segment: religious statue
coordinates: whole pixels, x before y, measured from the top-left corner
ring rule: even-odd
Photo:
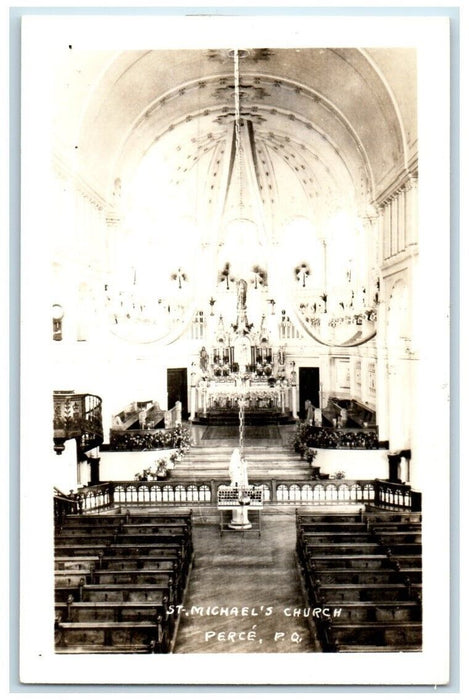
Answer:
[[[238,312],[246,309],[247,286],[247,282],[243,279],[239,280],[237,285],[238,289],[237,294],[237,308]]]
[[[209,357],[208,353],[205,348],[205,346],[203,346],[200,352],[200,366],[201,370],[205,373],[208,371],[208,367]]]
[[[238,335],[248,335],[252,327],[248,322],[246,310],[247,286],[247,281],[240,279],[237,284],[237,318],[236,323],[232,326]]]
[[[239,448],[234,448],[230,461],[229,471],[232,487],[248,487],[247,463],[241,456]]]

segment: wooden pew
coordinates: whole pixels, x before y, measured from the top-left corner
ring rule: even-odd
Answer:
[[[342,647],[343,652],[345,648],[359,645],[365,647],[371,646],[378,648],[391,646],[402,651],[407,649],[421,647],[422,641],[422,626],[420,621],[388,621],[352,622],[346,623],[338,622],[337,619],[331,619],[328,632],[328,639],[332,650],[338,650]]]
[[[161,523],[156,523],[158,524],[148,523],[133,524],[135,523],[125,524],[122,527],[122,532],[128,534],[150,534],[155,533],[188,535],[190,531],[187,525],[174,523]]]
[[[55,571],[54,574],[54,586],[57,588],[63,588],[67,587],[72,588],[79,586],[81,581],[91,582],[92,574],[92,570],[79,569],[77,570]]]
[[[361,554],[334,554],[315,556],[311,563],[316,568],[319,570],[322,568],[344,568],[352,570],[355,569],[372,569],[389,568],[391,559],[386,555],[381,553],[379,554],[371,554],[367,555]]]
[[[333,600],[339,603],[343,601],[373,601],[378,602],[404,600],[412,600],[417,594],[421,590],[421,586],[417,584],[409,586],[402,583],[366,584],[322,584],[320,583],[315,586],[318,600],[325,601],[329,606],[329,601]]]
[[[112,537],[117,534],[125,533],[134,534],[150,534],[155,533],[188,535],[190,531],[186,524],[170,523],[162,523],[153,524],[152,523],[132,524],[120,523],[119,525],[81,524],[78,525],[67,523],[60,529],[59,536],[73,536],[87,538],[95,540],[96,535]]]
[[[404,574],[395,570],[382,568],[384,569],[366,570],[336,569],[318,570],[313,572],[316,581],[321,584],[330,584],[334,583],[347,584],[362,584],[369,583],[373,584],[396,583],[404,583]]]
[[[422,523],[422,516],[421,512],[378,510],[370,510],[365,512],[363,516],[366,522],[381,522],[385,523],[398,522],[402,523],[407,522]]]
[[[146,512],[134,520],[129,514],[78,515],[67,519],[55,538],[56,572],[56,649],[62,653],[87,652],[94,653],[166,653],[169,649],[171,638],[175,628],[175,616],[167,613],[168,604],[177,605],[181,602],[192,558],[191,513],[174,516],[159,513],[156,517]]]
[[[55,571],[79,570],[80,569],[90,571],[100,563],[100,556],[89,555],[91,556],[55,556],[54,563],[55,561]]]
[[[64,558],[69,557],[88,557],[86,556],[101,557],[106,549],[105,545],[100,544],[80,543],[75,543],[70,541],[65,544],[63,543],[56,543],[54,548],[56,557]]]
[[[421,556],[422,551],[422,547],[420,543],[411,544],[413,543],[385,542],[387,543],[383,543],[383,547],[385,547],[386,551],[389,551],[390,555],[397,558],[401,556],[403,557],[410,556]]]
[[[134,570],[151,569],[171,570],[178,567],[182,568],[182,562],[179,552],[172,553],[158,554],[153,556],[137,555],[129,555],[128,557],[116,555],[104,555],[99,564],[100,571],[110,569],[117,570],[136,569]]]
[[[341,523],[345,524],[358,523],[363,523],[363,515],[361,512],[357,513],[314,513],[316,514],[308,513],[302,513],[297,510],[296,513],[296,520],[298,524],[319,523]]]
[[[139,585],[158,585],[169,588],[169,602],[175,604],[180,604],[183,591],[183,583],[178,573],[173,568],[169,571],[151,570],[150,569],[136,570],[97,570],[93,573],[92,582],[100,585],[121,584],[128,585],[132,584]]]
[[[102,536],[97,534],[92,537],[89,542],[83,542],[77,543],[77,536],[62,534],[55,537],[54,541],[56,553],[63,555],[68,553],[61,548],[70,547],[69,552],[74,550],[76,554],[93,554],[115,545],[130,545],[134,547],[143,548],[147,546],[157,548],[162,545],[169,545],[180,547],[184,556],[192,551],[192,547],[191,538],[186,536],[173,534],[131,535],[122,535],[116,534],[112,536]]]
[[[163,524],[167,524],[184,525],[191,529],[192,525],[192,513],[150,513],[146,510],[144,513],[122,514],[111,513],[73,515],[67,516],[64,522],[64,527],[73,526],[92,526],[96,528],[111,526],[118,527],[125,524],[132,524],[149,523],[154,525]]]
[[[81,587],[77,600],[85,602],[114,601],[127,602],[138,602],[142,601],[155,602],[161,599],[162,594],[168,599],[169,604],[172,604],[170,587],[167,583],[155,584],[118,584],[86,584]]]
[[[325,532],[310,530],[308,525],[308,529],[300,528],[298,535],[301,536],[306,535],[310,538],[314,538],[315,543],[337,543],[335,544],[354,542],[352,543],[365,542],[370,542],[370,535],[366,532],[362,532],[350,534],[350,532]]]
[[[392,546],[395,544],[422,544],[422,535],[421,531],[407,531],[397,530],[393,531],[373,530],[373,534],[379,541]]]
[[[160,600],[148,602],[97,601],[91,602],[68,601],[56,604],[55,609],[60,621],[64,622],[103,621],[155,621],[159,615],[162,620],[171,619],[175,616],[168,616],[167,607],[167,601],[163,593]]]
[[[353,602],[331,601],[328,602],[328,608],[340,611],[337,620],[343,622],[379,621],[384,622],[389,620],[394,621],[420,621],[422,612],[419,602],[412,600],[400,600],[396,601],[357,601]]]
[[[348,531],[352,534],[353,533],[367,532],[366,524],[359,522],[344,523],[342,522],[318,522],[320,521],[312,523],[297,523],[297,529],[307,529],[313,532],[344,532]]]
[[[102,621],[68,622],[58,623],[58,641],[55,649],[59,654],[66,649],[76,652],[94,653],[98,652],[105,653],[168,653],[170,644],[168,632],[159,618],[158,621],[128,621],[114,622]]]
[[[383,553],[383,549],[379,544],[371,542],[360,543],[347,542],[349,543],[315,543],[314,536],[307,535],[303,537],[303,549],[307,552],[309,556],[318,557],[329,555],[342,555],[346,556],[353,555],[377,555]]]
[[[370,531],[375,531],[379,530],[385,532],[389,532],[389,533],[398,531],[405,532],[415,532],[422,533],[422,527],[421,523],[413,522],[396,522],[386,523],[380,522],[378,523],[368,523],[366,528]]]

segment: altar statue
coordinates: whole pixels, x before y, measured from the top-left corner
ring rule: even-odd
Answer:
[[[239,448],[234,448],[230,461],[229,471],[232,487],[248,487],[247,462],[241,457]]]
[[[252,327],[248,322],[246,310],[247,308],[246,304],[247,292],[247,282],[242,279],[237,282],[237,320],[233,327],[238,335],[248,335]]]
[[[208,371],[208,365],[209,357],[208,353],[205,348],[205,346],[203,346],[200,352],[200,367],[201,369],[204,373]]]
[[[238,289],[237,290],[237,309],[239,313],[246,310],[247,285],[246,280],[240,279],[237,284]]]

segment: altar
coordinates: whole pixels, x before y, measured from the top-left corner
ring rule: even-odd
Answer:
[[[266,409],[277,409],[285,404],[283,388],[276,385],[272,386],[265,382],[261,382],[251,385],[244,384],[240,386],[237,382],[217,382],[209,383],[207,390],[207,410],[216,409],[236,409],[241,398],[245,403],[245,409],[249,410]]]
[[[295,418],[295,403],[292,399],[292,391],[296,390],[287,381],[250,379],[244,380],[228,378],[222,381],[202,380],[197,387],[192,387],[194,414],[192,419],[202,423],[223,424],[234,424],[238,423],[239,401],[243,400],[245,413],[248,424],[287,422],[289,418]]]
[[[287,364],[285,346],[274,347],[263,315],[257,328],[247,318],[247,281],[239,279],[236,286],[236,321],[227,327],[221,314],[209,342],[200,349],[198,358],[191,363],[190,412],[189,420],[206,423],[211,416],[215,422],[232,424],[236,419],[241,399],[248,419],[270,422],[297,418],[297,384],[294,361]]]

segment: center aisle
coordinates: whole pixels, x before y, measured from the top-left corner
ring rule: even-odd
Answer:
[[[302,615],[309,610],[304,601],[295,561],[295,548],[296,538],[294,513],[263,514],[261,538],[257,532],[228,532],[221,537],[218,525],[194,525],[193,532],[195,558],[184,608],[181,615],[179,630],[174,653],[296,653],[321,651],[319,644],[310,631],[308,619]],[[300,616],[292,616],[295,608],[301,611]],[[251,640],[246,639],[249,631]]]

